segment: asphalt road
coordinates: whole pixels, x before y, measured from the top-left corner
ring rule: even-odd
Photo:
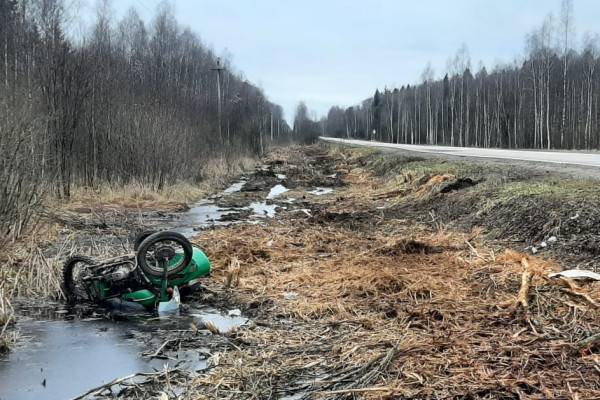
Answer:
[[[371,141],[344,139],[324,137],[320,137],[320,140],[357,146],[363,146],[379,148],[394,149],[424,153],[440,154],[457,157],[467,157],[482,158],[502,160],[516,160],[537,163],[547,163],[573,165],[600,168],[600,153],[590,153],[570,151],[542,151],[520,150],[496,149],[460,147],[397,144]]]

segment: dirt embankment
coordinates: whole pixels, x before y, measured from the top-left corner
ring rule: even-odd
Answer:
[[[237,225],[202,233],[195,240],[218,265],[210,287],[255,320],[253,324],[228,335],[235,348],[213,356],[212,368],[188,385],[188,398],[382,398],[589,398],[600,396],[596,336],[599,331],[600,285],[548,278],[548,274],[570,265],[571,260],[593,264],[594,252],[581,242],[595,239],[597,232],[591,225],[594,188],[583,182],[560,182],[504,168],[481,168],[470,164],[383,157],[377,154],[336,149],[308,148],[273,155],[283,174],[299,168],[318,176],[335,176],[343,185],[327,196],[305,196],[267,225]],[[522,249],[535,244],[540,253],[506,251],[507,247]],[[224,281],[232,286],[222,292]],[[326,172],[319,172],[319,165],[325,165]],[[301,195],[301,190],[288,196]]]

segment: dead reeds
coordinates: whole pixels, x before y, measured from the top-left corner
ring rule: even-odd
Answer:
[[[240,225],[202,233],[196,240],[216,265],[211,289],[217,292],[232,276],[230,265],[235,265],[239,282],[232,292],[236,304],[255,319],[252,329],[241,329],[228,338],[240,348],[218,354],[212,370],[194,381],[189,398],[276,398],[292,394],[294,399],[393,398],[591,398],[600,396],[598,348],[600,286],[594,283],[578,284],[548,278],[548,274],[561,268],[556,263],[515,252],[497,253],[476,234],[442,230],[435,231],[401,218],[384,218],[371,211],[387,199],[364,195],[373,189],[362,184],[364,171],[354,171],[354,183],[328,200],[320,199],[319,212],[339,216],[324,223],[299,213],[290,213],[266,226]],[[350,228],[345,219],[363,218]]]
[[[240,331],[235,338],[245,345],[244,350],[221,354],[221,364],[196,383],[205,389],[220,381],[219,390],[212,392],[216,399],[252,386],[252,393],[266,396],[272,390],[290,394],[307,393],[307,397],[341,398],[350,394],[376,398],[382,394],[412,397],[451,397],[477,393],[476,397],[505,396],[533,393],[541,398],[550,393],[557,397],[570,395],[562,380],[566,379],[582,394],[600,394],[593,383],[598,381],[595,358],[578,356],[579,342],[600,329],[598,311],[588,299],[600,299],[597,287],[565,290],[559,282],[546,279],[547,274],[558,269],[556,264],[514,253],[499,257],[479,246],[476,258],[470,248],[458,246],[470,235],[453,234],[444,236],[443,252],[414,251],[386,253],[387,235],[364,237],[347,230],[310,225],[307,220],[269,226],[238,226],[206,233],[198,241],[217,265],[227,265],[235,259],[240,261],[239,284],[235,291],[236,299],[251,310],[257,304],[265,305],[257,314],[261,320],[271,320],[270,325]],[[373,359],[389,353],[396,349],[389,366],[374,373],[368,367]],[[344,370],[360,371],[342,384],[332,385]],[[216,279],[225,282],[231,274],[216,268]],[[435,243],[435,238],[429,235],[419,238],[428,243]],[[524,312],[517,310],[509,304],[519,304]]]

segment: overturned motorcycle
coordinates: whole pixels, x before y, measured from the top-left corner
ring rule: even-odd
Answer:
[[[206,255],[199,249],[195,247],[181,234],[169,231],[141,233],[136,239],[133,254],[97,261],[88,257],[77,255],[70,258],[65,262],[63,269],[63,289],[69,302],[90,301],[98,303],[127,304],[136,303],[147,309],[173,309],[173,304],[179,301],[179,289],[190,288],[200,283],[200,278],[210,274],[211,265]]]

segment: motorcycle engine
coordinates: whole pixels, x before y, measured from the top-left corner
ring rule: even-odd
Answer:
[[[116,282],[124,280],[129,277],[130,274],[132,270],[132,268],[128,266],[124,265],[120,266],[107,276],[107,280],[110,282]]]
[[[134,272],[136,267],[132,264],[125,264],[114,268],[110,273],[105,275],[105,280],[109,288],[108,296],[120,295],[124,293],[128,293],[139,289],[143,284],[138,274]]]

